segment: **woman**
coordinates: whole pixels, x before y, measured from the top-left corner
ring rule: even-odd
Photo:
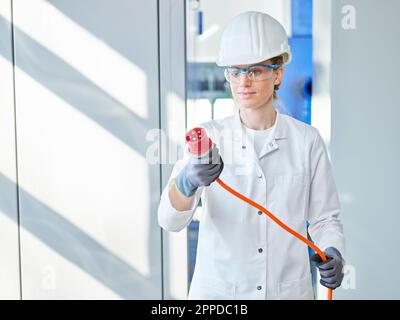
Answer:
[[[273,103],[284,73],[283,65],[290,63],[291,54],[286,33],[280,23],[267,14],[256,12],[245,12],[232,20],[223,32],[217,65],[225,67],[225,75],[229,83],[238,111],[234,116],[201,124],[214,143],[206,161],[191,158],[186,151],[184,158],[176,163],[169,182],[162,195],[158,212],[159,223],[165,230],[177,232],[189,224],[200,198],[202,199],[203,213],[200,224],[196,264],[189,295],[189,299],[313,299],[309,258],[307,246],[283,230],[259,211],[231,195],[214,182],[218,177],[229,186],[265,207],[293,229],[303,235],[307,236],[307,221],[310,225],[308,231],[316,245],[321,248],[330,259],[325,263],[319,263],[322,285],[333,289],[340,286],[343,276],[344,235],[339,217],[340,207],[331,168],[324,143],[316,129],[279,112],[274,108]]]

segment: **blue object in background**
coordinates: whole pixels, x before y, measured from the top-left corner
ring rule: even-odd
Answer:
[[[295,118],[308,124],[311,124],[311,102],[312,80],[312,41],[311,37],[303,37],[292,37],[288,40],[292,51],[292,61],[285,69],[283,80],[280,88],[277,93],[283,114],[284,112]]]
[[[301,36],[310,36],[311,38],[312,32],[312,0],[291,0],[291,11],[292,21],[291,19],[292,27],[292,35],[296,37]]]
[[[295,118],[308,124],[311,124],[311,104],[312,82],[312,0],[292,0],[291,4],[292,26],[292,37],[288,39],[292,52],[292,62],[286,67],[282,84],[277,94],[281,100],[282,108],[282,112],[290,115]]]
[[[203,34],[203,13],[202,11],[198,11],[197,16],[197,35],[199,35]]]
[[[189,245],[188,252],[189,250],[188,259],[189,267],[188,278],[189,276],[188,282],[190,286],[191,282],[193,276],[196,258],[197,250],[198,231],[199,229],[199,221],[194,221],[194,220],[189,224],[188,229],[188,241]]]

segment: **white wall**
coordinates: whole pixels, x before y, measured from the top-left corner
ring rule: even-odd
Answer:
[[[161,235],[156,216],[160,192],[160,165],[150,165],[146,159],[146,135],[148,130],[159,127],[158,1],[100,0],[75,1],[13,0],[13,11],[15,42],[15,97],[18,162],[18,180],[16,180],[13,138],[13,108],[9,53],[2,48],[0,59],[1,79],[7,86],[1,89],[1,133],[1,151],[8,158],[1,158],[1,188],[7,192],[0,200],[0,239],[7,238],[7,251],[0,243],[0,272],[9,271],[10,279],[0,278],[1,296],[18,297],[18,251],[16,232],[16,206],[14,190],[18,182],[21,244],[22,299],[117,299],[121,298],[158,299],[162,297],[162,272]],[[11,16],[6,1],[1,1],[1,42]],[[3,210],[9,201],[9,213]]]
[[[17,191],[16,180],[17,182],[15,139],[14,94],[13,75],[12,35],[11,20],[11,1],[0,1],[0,300],[5,299],[20,299],[20,292],[18,226]]]
[[[398,200],[400,173],[400,149],[398,139],[400,135],[399,119],[400,115],[399,103],[400,95],[398,88],[400,69],[398,58],[400,52],[398,13],[400,9],[400,2],[396,0],[379,1],[335,0],[332,4],[332,19],[331,110],[331,153],[336,180],[340,194],[342,209],[342,216],[347,244],[348,281],[342,285],[348,290],[341,289],[334,293],[337,299],[400,299],[400,276],[398,272],[400,235],[397,228],[400,224],[400,206]]]

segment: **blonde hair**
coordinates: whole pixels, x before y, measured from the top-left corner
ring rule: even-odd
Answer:
[[[270,59],[272,65],[273,64],[278,64],[282,66],[284,61],[284,59],[283,55],[281,55]],[[274,88],[273,99],[276,100],[278,99],[276,91],[278,91],[281,84],[282,83],[278,83],[280,84],[274,85]]]

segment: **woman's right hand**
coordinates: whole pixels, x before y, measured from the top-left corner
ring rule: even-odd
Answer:
[[[220,156],[218,148],[214,145],[209,152],[204,156],[200,158],[193,156],[188,163],[182,170],[178,175],[175,182],[177,187],[181,193],[188,197],[192,196],[200,186],[208,186],[217,179],[223,170],[224,164],[221,156]]]

